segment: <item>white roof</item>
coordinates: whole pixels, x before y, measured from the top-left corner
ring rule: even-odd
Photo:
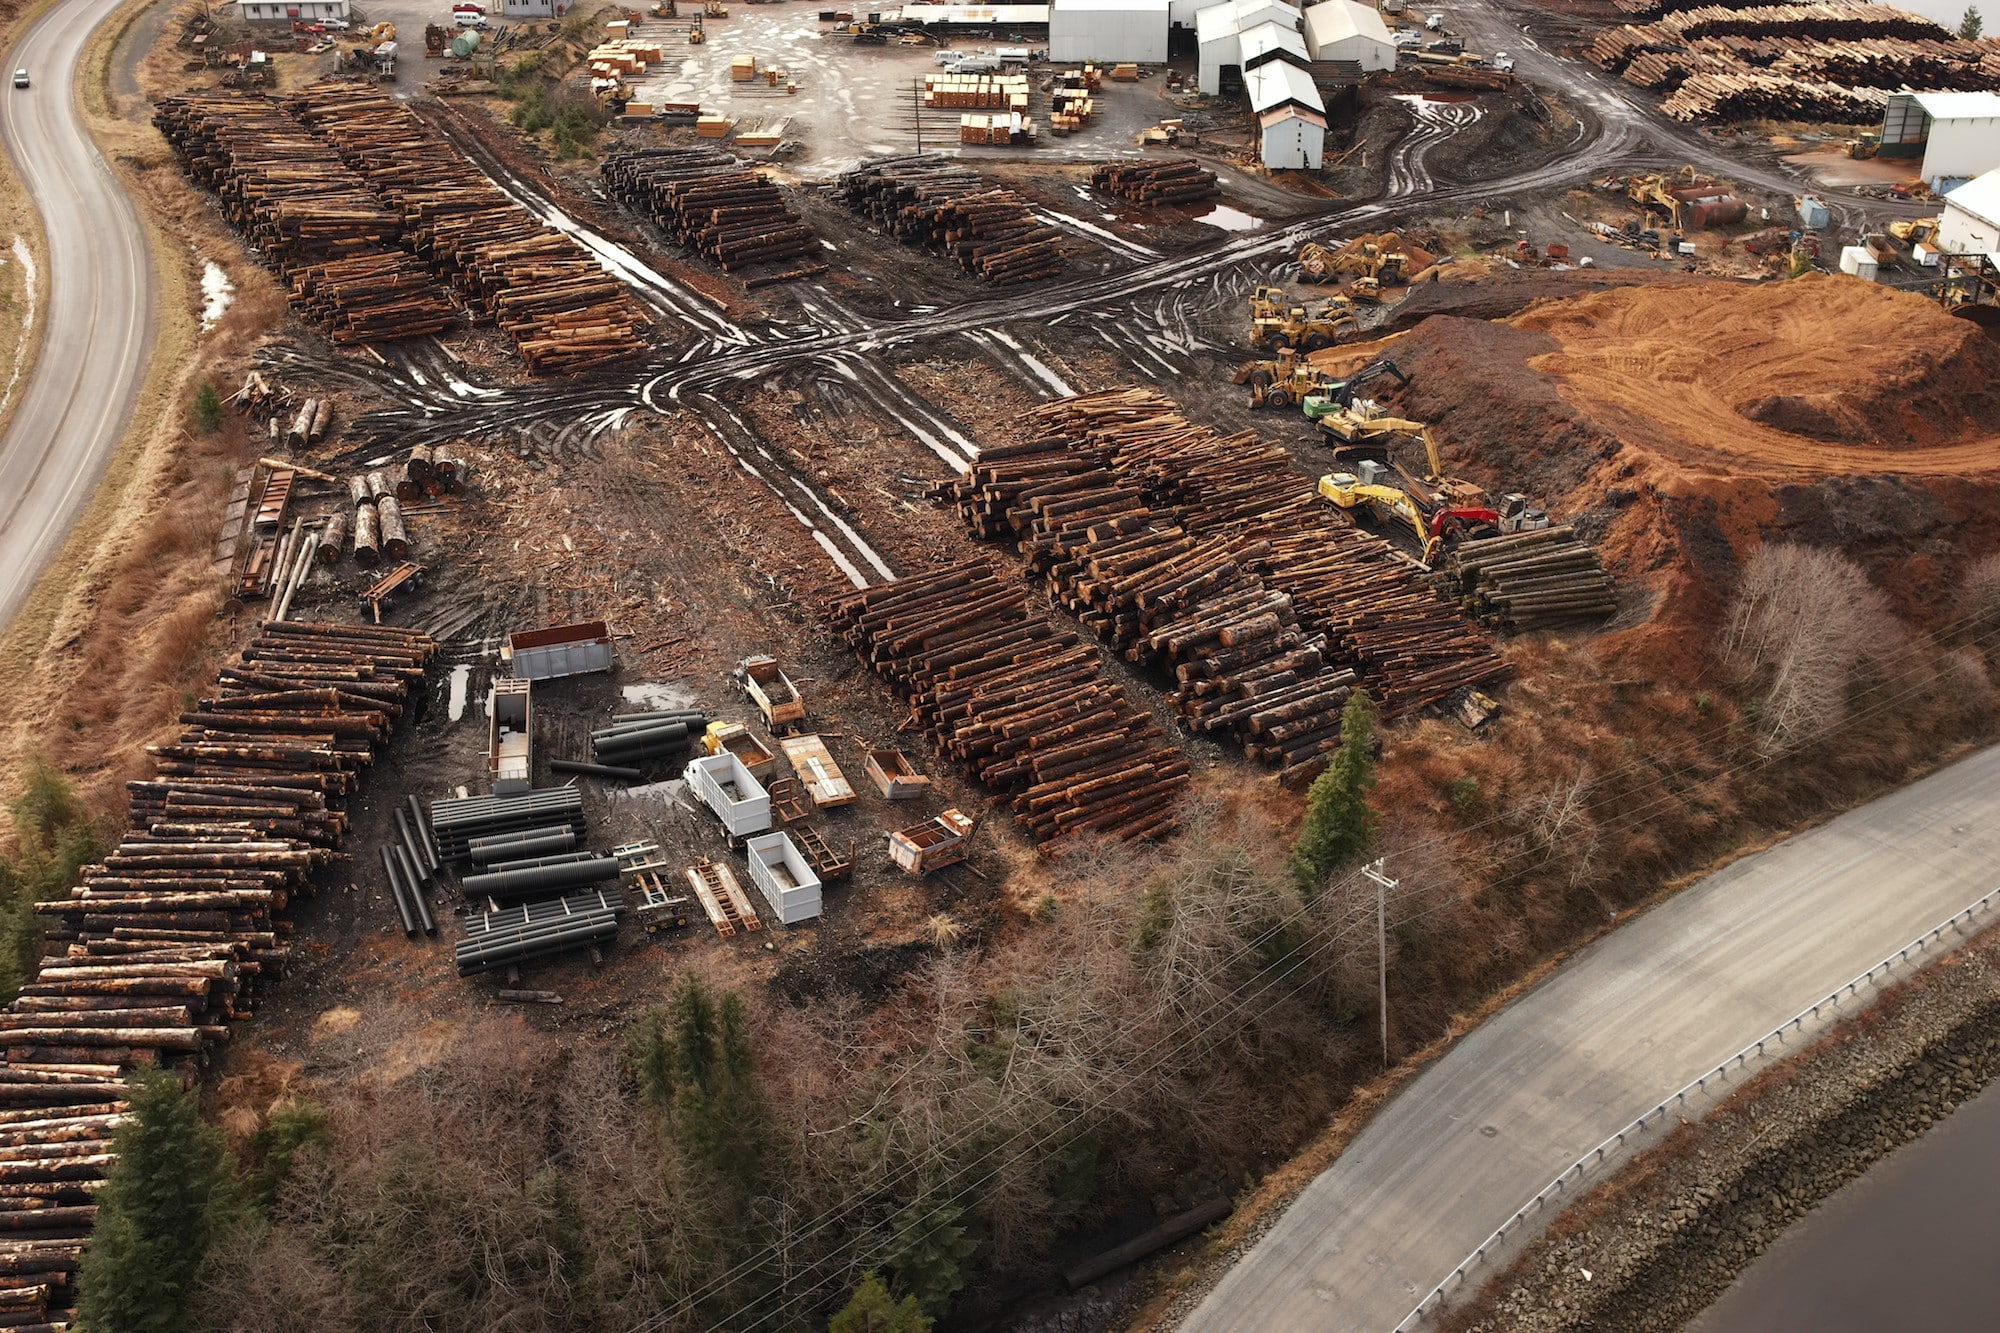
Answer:
[[[1226,37],[1269,21],[1280,22],[1296,29],[1300,20],[1300,10],[1282,0],[1224,0],[1199,11],[1196,16],[1198,41],[1205,42]]]
[[[2000,92],[1930,92],[1911,94],[1912,99],[1934,120],[1994,119],[2000,117]]]
[[[1298,34],[1285,24],[1267,20],[1241,33],[1240,62],[1246,68],[1258,57],[1275,50],[1287,51],[1297,56],[1302,63],[1309,60],[1304,43]]]
[[[1391,37],[1377,9],[1346,0],[1324,0],[1305,10],[1304,16],[1313,49],[1358,35],[1376,40],[1386,45],[1391,43]]]
[[[1992,225],[2000,225],[2000,168],[1987,172],[1942,196],[1946,205],[1958,209]]]
[[[1252,110],[1260,113],[1290,101],[1299,103],[1320,112],[1324,112],[1324,105],[1317,88],[1308,72],[1298,66],[1282,61],[1273,61],[1245,71],[1244,79]]]
[[[1049,8],[1070,11],[1105,12],[1109,11],[1165,14],[1169,7],[1169,0],[1056,0]]]

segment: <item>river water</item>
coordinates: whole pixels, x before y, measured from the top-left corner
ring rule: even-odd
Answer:
[[[1793,1226],[1701,1316],[1687,1326],[1686,1333],[1882,1333],[1889,1330],[1984,1330],[2000,1328],[2000,1123],[2000,1084],[1996,1084],[1920,1138],[1880,1162]]]

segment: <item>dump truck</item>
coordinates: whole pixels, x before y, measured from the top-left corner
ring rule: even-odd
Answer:
[[[805,722],[807,712],[796,688],[780,668],[775,659],[766,655],[754,655],[741,660],[734,676],[764,717],[772,734],[781,734]]]
[[[717,816],[732,844],[740,843],[744,838],[768,831],[771,826],[771,803],[768,793],[736,755],[726,752],[692,760],[683,773],[690,791]]]

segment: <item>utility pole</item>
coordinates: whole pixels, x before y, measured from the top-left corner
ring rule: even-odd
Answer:
[[[1384,860],[1379,859],[1364,867],[1362,873],[1377,885],[1378,1000],[1383,1064],[1386,1070],[1389,1062],[1388,1017],[1386,979],[1386,893],[1399,886],[1399,881],[1387,877],[1384,871]]]
[[[922,77],[913,78],[913,115],[915,120],[917,153],[921,155],[923,151],[922,138],[921,112],[922,108]]]

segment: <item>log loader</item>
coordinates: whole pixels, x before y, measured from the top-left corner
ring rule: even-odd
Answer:
[[[1343,333],[1358,331],[1359,325],[1350,304],[1342,297],[1326,297],[1315,309],[1292,303],[1281,287],[1259,286],[1251,296],[1252,347],[1274,353],[1283,348],[1316,351],[1333,345]]]
[[[1464,538],[1499,535],[1500,513],[1485,505],[1455,503],[1442,499],[1431,500],[1387,481],[1388,471],[1382,464],[1365,460],[1355,473],[1342,472],[1323,475],[1318,484],[1319,495],[1357,517],[1365,517],[1385,527],[1405,527],[1413,533],[1420,549],[1420,562],[1429,569],[1444,549]]]
[[[1276,359],[1245,362],[1232,377],[1231,382],[1240,385],[1247,384],[1250,389],[1250,407],[1254,409],[1265,407],[1283,408],[1306,401],[1309,396],[1325,393],[1329,385],[1329,376],[1288,348],[1280,350]]]
[[[1321,390],[1301,400],[1301,406],[1308,420],[1317,421],[1335,410],[1350,410],[1354,408],[1358,390],[1364,385],[1384,375],[1394,378],[1400,387],[1407,387],[1410,381],[1394,362],[1385,358],[1378,358],[1345,378],[1329,380]]]

